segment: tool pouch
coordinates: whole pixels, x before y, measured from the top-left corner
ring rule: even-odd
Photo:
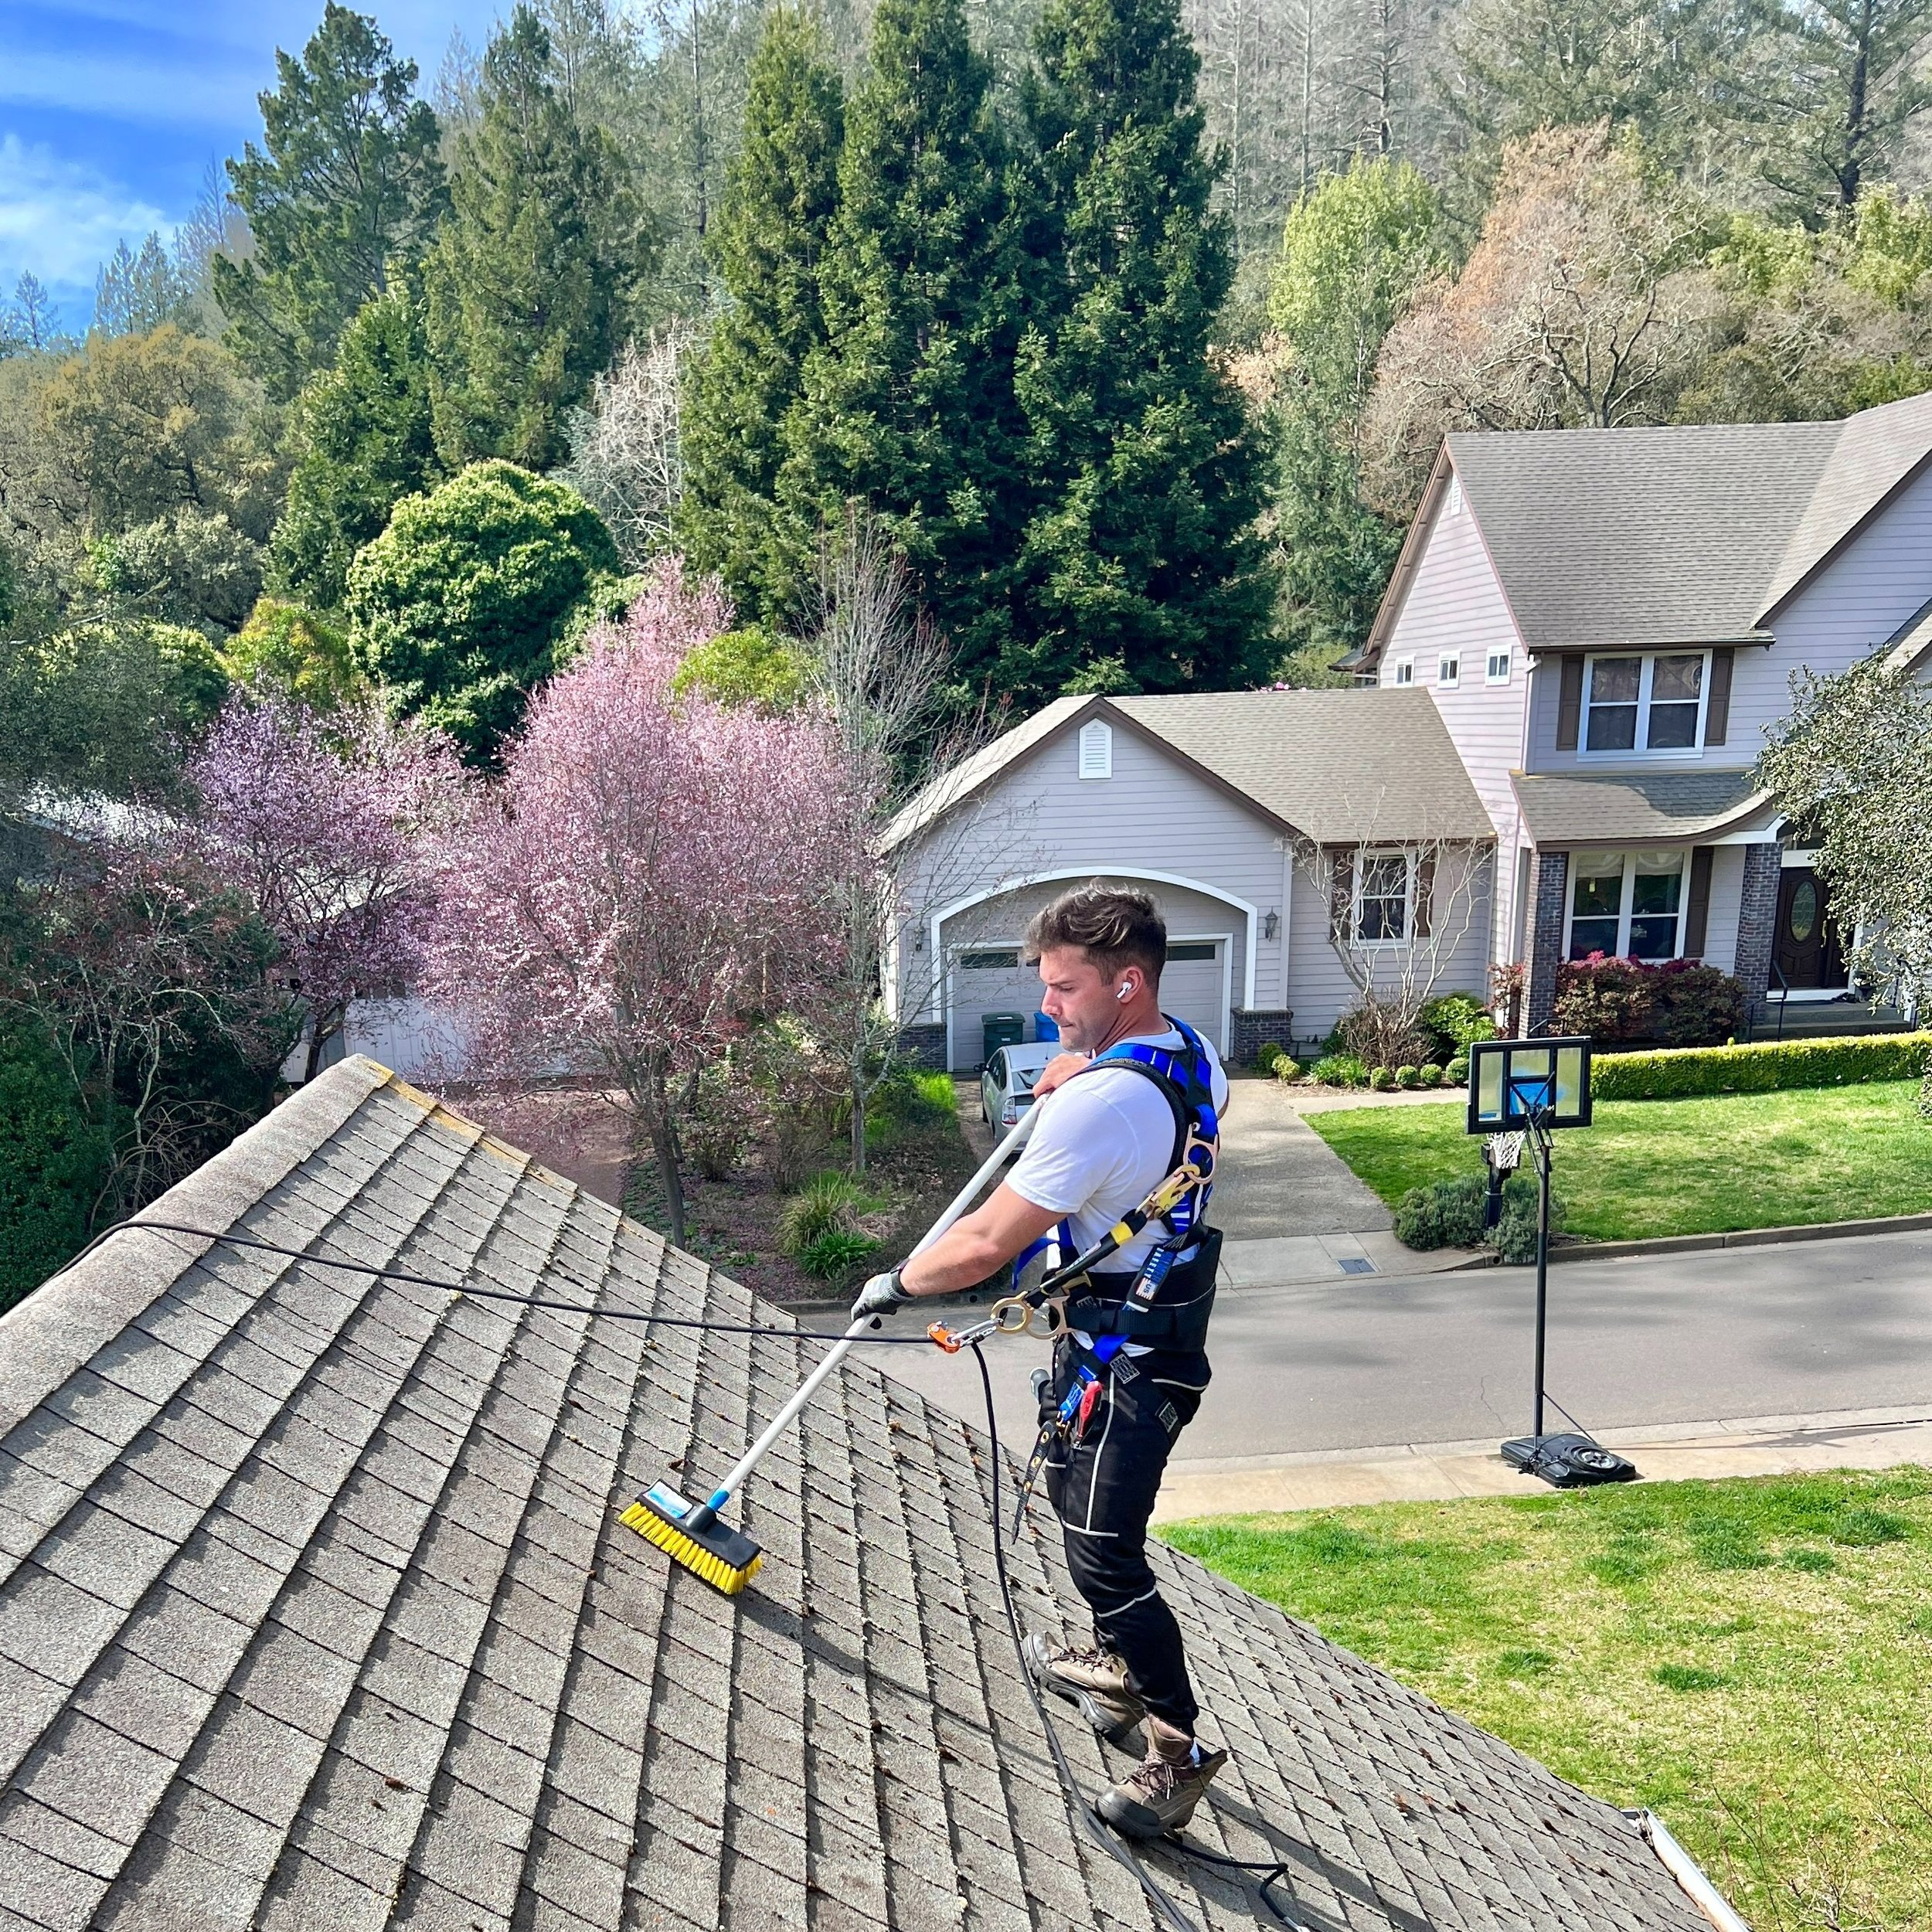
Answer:
[[[1113,1282],[1107,1275],[1089,1275],[1085,1293],[1070,1295],[1066,1307],[1066,1326],[1093,1336],[1112,1335],[1148,1345],[1189,1352],[1204,1347],[1216,1293],[1222,1236],[1219,1229],[1200,1229],[1196,1253],[1189,1260],[1170,1267],[1160,1284],[1158,1299],[1150,1306],[1140,1305],[1132,1294],[1138,1277],[1118,1276],[1119,1294],[1107,1293]]]

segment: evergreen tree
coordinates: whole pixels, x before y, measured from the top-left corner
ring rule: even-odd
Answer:
[[[122,335],[145,332],[170,321],[189,327],[195,321],[192,287],[162,247],[158,232],[150,231],[137,254],[122,240],[97,277],[93,327],[107,335]]]
[[[1000,682],[1040,697],[1067,689],[1214,688],[1248,682],[1267,672],[1271,577],[1256,524],[1264,502],[1264,452],[1241,396],[1214,353],[1211,333],[1233,277],[1233,238],[1227,216],[1210,206],[1217,166],[1202,153],[1202,113],[1194,97],[1198,63],[1173,0],[1050,0],[1036,40],[1039,68],[1024,93],[1042,196],[1031,254],[1041,267],[1022,350],[1017,389],[1030,428],[1029,464],[1040,497],[1025,535],[1023,631]]]
[[[990,70],[971,46],[961,0],[880,0],[874,21],[870,74],[850,105],[839,171],[840,208],[832,224],[819,277],[827,340],[807,356],[802,404],[787,419],[778,494],[791,546],[809,553],[856,499],[867,503],[913,566],[920,597],[951,642],[961,673],[975,682],[997,662],[1010,624],[1007,599],[1023,508],[1016,465],[1019,427],[1011,393],[1016,298],[1014,239],[1005,198],[1005,157],[989,102]]]
[[[248,143],[242,159],[227,163],[234,199],[247,216],[254,253],[244,261],[218,254],[213,264],[215,291],[243,359],[278,400],[291,399],[310,374],[332,362],[338,338],[366,301],[388,288],[392,266],[420,259],[445,203],[437,122],[430,107],[412,97],[418,70],[413,62],[399,61],[372,20],[328,0],[321,25],[299,58],[277,52],[278,88],[260,96],[267,153]]]
[[[549,36],[533,11],[520,5],[485,54],[478,125],[461,137],[450,189],[454,210],[424,267],[436,443],[449,469],[483,457],[498,456],[538,470],[556,465],[568,455],[563,419],[623,344],[636,282],[649,270],[654,252],[639,217],[626,165],[602,128],[580,127],[551,80]]]
[[[821,29],[798,10],[775,8],[751,68],[743,145],[732,168],[710,243],[730,301],[713,324],[709,349],[692,383],[684,428],[685,492],[680,528],[689,557],[699,568],[722,576],[745,615],[781,619],[797,604],[801,558],[780,542],[773,517],[785,419],[798,403],[807,359],[826,340],[818,274],[838,199],[838,169],[843,128],[843,94]]]
[[[1291,655],[1277,672],[1294,683],[1342,682],[1329,665],[1364,638],[1402,539],[1402,528],[1362,502],[1362,426],[1383,342],[1424,279],[1445,267],[1438,199],[1427,182],[1406,162],[1359,162],[1301,199],[1288,216],[1270,297],[1269,315],[1288,353],[1280,379],[1279,480],[1274,530],[1282,567],[1282,627]]]
[[[397,501],[433,487],[442,475],[432,434],[427,355],[420,302],[406,291],[397,288],[366,304],[342,338],[335,367],[311,379],[298,399],[294,413],[295,462],[289,481],[287,506],[270,542],[271,577],[275,586],[326,611],[341,607],[349,567],[357,551],[382,532]]]

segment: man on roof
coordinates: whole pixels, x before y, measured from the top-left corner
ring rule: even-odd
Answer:
[[[1173,1442],[1196,1413],[1210,1375],[1205,1347],[1220,1238],[1204,1224],[1207,1185],[1188,1185],[1170,1207],[1070,1287],[1042,1410],[1045,1488],[1063,1527],[1069,1571],[1093,1614],[1094,1645],[1063,1648],[1035,1631],[1026,1639],[1026,1666],[1041,1687],[1073,1703],[1107,1740],[1126,1747],[1144,1726],[1145,1754],[1138,1767],[1098,1799],[1100,1815],[1124,1834],[1148,1838],[1184,1827],[1227,1753],[1202,1743],[1181,1633],[1145,1553],[1148,1521]],[[915,1298],[961,1290],[1046,1249],[1053,1267],[1090,1250],[1185,1162],[1209,1175],[1228,1083],[1212,1046],[1158,1006],[1166,926],[1148,894],[1094,882],[1062,895],[1032,920],[1025,951],[1043,981],[1043,1006],[1069,1049],[1048,1064],[1034,1087],[1039,1116],[1021,1158],[990,1198],[921,1254],[866,1283],[853,1315],[889,1313]]]

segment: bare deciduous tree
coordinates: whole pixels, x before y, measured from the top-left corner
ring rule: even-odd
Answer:
[[[1489,905],[1493,845],[1433,833],[1379,832],[1378,808],[1360,815],[1364,830],[1352,843],[1321,844],[1301,838],[1294,845],[1294,863],[1323,896],[1329,907],[1328,941],[1360,998],[1343,1025],[1351,1046],[1371,1067],[1416,1063],[1424,1049],[1420,1015],[1440,989],[1443,982]]]
[[[699,333],[689,323],[675,322],[658,332],[645,343],[628,345],[615,369],[597,379],[589,406],[573,412],[570,428],[572,456],[562,474],[604,518],[626,566],[635,572],[672,547],[672,519],[682,493],[683,475],[679,422],[681,374]]]

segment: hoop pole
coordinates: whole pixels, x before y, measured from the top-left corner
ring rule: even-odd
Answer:
[[[1539,1172],[1539,1222],[1536,1252],[1536,1300],[1532,1437],[1539,1440],[1544,1434],[1545,1378],[1548,1261],[1551,1188],[1551,1134],[1539,1121],[1532,1131]]]

